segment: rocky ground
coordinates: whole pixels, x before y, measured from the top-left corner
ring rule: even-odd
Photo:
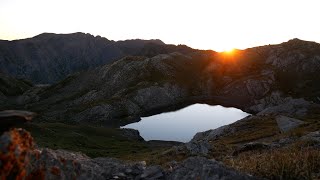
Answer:
[[[153,166],[147,165],[145,161],[135,162],[127,162],[112,158],[90,158],[84,154],[62,150],[40,149],[34,148],[32,138],[29,133],[21,129],[14,129],[9,132],[7,132],[1,136],[1,150],[0,155],[2,164],[1,165],[0,178],[15,178],[13,177],[31,179],[180,179],[194,179],[198,178],[203,179],[257,179],[252,177],[235,171],[214,160],[210,160],[202,157],[191,157],[179,163],[173,162],[169,169],[165,169],[160,166]]]
[[[4,133],[1,137],[0,157],[2,169],[0,177],[19,177],[47,179],[173,179],[260,179],[264,178],[271,179],[315,179],[320,178],[320,124],[318,120],[320,116],[319,105],[299,99],[291,99],[297,103],[284,109],[285,104],[281,104],[264,113],[249,116],[230,125],[224,126],[217,129],[197,133],[190,142],[182,144],[171,144],[165,148],[160,145],[163,149],[150,155],[150,151],[143,151],[139,146],[134,156],[145,155],[136,159],[132,158],[125,160],[103,157],[91,158],[82,153],[58,149],[54,150],[37,146],[30,133],[22,129],[13,129]],[[122,136],[130,138],[136,142],[143,140],[136,131],[128,129],[121,132]],[[305,113],[298,113],[293,119],[292,115],[304,108],[306,109]],[[285,111],[290,112],[291,117],[286,116]],[[277,115],[279,110],[283,111],[283,115]]]

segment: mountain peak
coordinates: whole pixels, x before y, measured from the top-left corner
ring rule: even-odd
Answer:
[[[289,41],[282,43],[282,45],[286,45],[293,46],[299,45],[312,44],[319,44],[313,41],[310,41],[302,40],[298,38],[292,38],[294,39],[290,39]]]

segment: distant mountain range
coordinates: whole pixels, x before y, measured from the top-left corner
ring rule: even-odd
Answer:
[[[150,57],[161,53],[180,52],[185,53],[194,51],[193,49],[183,45],[176,46],[174,45],[167,45],[160,40],[143,40],[139,39],[120,41],[112,41],[102,37],[83,33],[63,34],[44,33],[32,38],[10,41],[0,40],[0,73],[7,74],[17,78],[21,78],[40,84],[50,84],[61,80],[71,74],[81,71],[91,69],[98,66],[109,63],[128,55],[145,56]]]

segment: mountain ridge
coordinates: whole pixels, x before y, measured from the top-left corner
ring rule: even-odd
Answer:
[[[138,39],[121,41],[111,41],[100,36],[94,36],[90,34],[80,33],[64,34],[44,33],[34,37],[25,39],[10,41],[0,41],[0,72],[18,78],[22,78],[30,80],[36,83],[44,84],[57,82],[58,81],[73,73],[94,68],[100,65],[112,62],[120,58],[130,55],[143,55],[152,56],[160,53],[156,51],[151,51],[147,46],[154,46],[160,49],[161,47],[161,53],[167,53],[169,52],[180,51],[181,47],[172,45],[165,45],[162,41],[157,39],[147,40]],[[184,52],[190,51],[188,52],[194,51],[192,48],[184,47]]]

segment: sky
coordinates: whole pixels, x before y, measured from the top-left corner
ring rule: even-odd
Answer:
[[[85,0],[0,0],[0,39],[9,40],[28,38],[45,32],[56,33],[66,33],[83,32],[103,36],[110,40],[141,39],[160,39],[168,44],[185,44],[196,49],[210,49],[218,51],[228,50],[234,48],[242,49],[262,45],[280,43],[295,38],[320,42],[320,25],[319,21],[320,15],[320,0],[314,0]]]

